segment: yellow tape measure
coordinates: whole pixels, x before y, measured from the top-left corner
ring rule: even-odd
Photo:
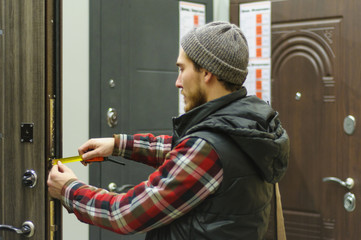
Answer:
[[[57,165],[58,161],[62,162],[64,164],[74,162],[85,161],[83,162],[90,163],[95,162],[110,161],[121,165],[125,165],[125,163],[120,161],[114,160],[107,157],[97,157],[87,160],[83,160],[81,156],[75,156],[71,157],[57,159],[53,159],[52,161],[52,165]]]
[[[82,161],[84,160],[80,157],[82,156],[74,156],[72,157],[63,158],[57,159],[53,159],[52,161],[52,165],[57,165],[58,161],[62,162],[64,164],[74,162]]]

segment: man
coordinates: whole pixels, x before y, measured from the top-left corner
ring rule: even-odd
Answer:
[[[184,97],[186,113],[173,120],[173,136],[160,136],[156,137],[151,134],[116,135],[112,138],[91,139],[78,149],[84,161],[100,156],[117,155],[153,166],[157,169],[149,176],[148,180],[121,194],[110,193],[103,189],[96,188],[80,182],[69,168],[60,163],[51,170],[48,181],[49,191],[53,197],[60,199],[69,212],[75,213],[80,221],[96,225],[123,234],[131,234],[139,232],[147,232],[147,239],[263,239],[268,226],[273,188],[273,184],[279,181],[285,173],[288,164],[289,142],[286,132],[281,125],[277,114],[268,104],[254,96],[246,96],[246,90],[242,85],[247,75],[248,49],[245,37],[237,26],[223,22],[213,22],[193,30],[183,37],[177,63],[180,71],[175,86],[181,89]]]

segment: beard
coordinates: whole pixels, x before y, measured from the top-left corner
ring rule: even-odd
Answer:
[[[185,112],[187,112],[207,102],[206,94],[204,90],[199,87],[201,86],[197,86],[197,88],[190,92],[185,95],[182,89],[182,93],[186,101],[184,109]]]

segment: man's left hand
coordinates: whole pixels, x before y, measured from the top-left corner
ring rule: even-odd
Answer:
[[[77,179],[76,175],[75,175],[71,169],[67,167],[59,161],[58,164],[53,166],[49,174],[47,183],[48,185],[48,190],[50,194],[53,198],[61,199],[61,192],[64,185],[71,179]]]

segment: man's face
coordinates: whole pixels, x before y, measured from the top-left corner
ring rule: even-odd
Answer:
[[[204,89],[204,81],[203,83],[204,70],[199,71],[199,72],[195,70],[193,63],[181,48],[177,61],[177,65],[179,69],[179,73],[178,77],[176,81],[176,87],[182,89],[181,93],[184,97],[185,104],[184,111],[187,112],[194,108],[203,104],[207,102],[206,93]]]

